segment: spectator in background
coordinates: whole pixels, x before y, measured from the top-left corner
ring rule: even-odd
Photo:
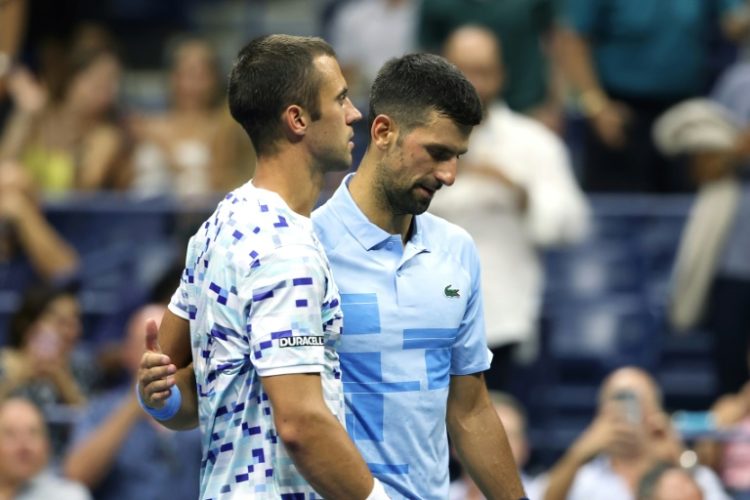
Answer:
[[[131,121],[134,136],[138,143],[133,158],[133,190],[147,195],[168,193],[183,197],[209,194],[234,188],[240,166],[226,163],[217,163],[217,149],[229,123],[223,103],[223,87],[217,55],[207,42],[199,39],[187,39],[177,45],[172,56],[170,78],[171,108],[164,113],[146,117],[134,117]],[[242,172],[246,173],[246,165],[241,165]]]
[[[471,0],[423,0],[418,22],[418,38],[422,48],[439,52],[448,36],[459,27],[468,24],[479,24],[494,32],[504,49],[499,55],[501,66],[507,68],[507,81],[503,89],[502,97],[512,110],[535,117],[558,132],[562,127],[562,99],[558,88],[555,67],[550,63],[557,17],[556,0],[491,1]]]
[[[658,116],[668,108],[681,100],[704,93],[709,83],[708,64],[710,36],[722,23],[725,27],[742,0],[687,1],[683,0],[647,0],[636,2],[613,0],[569,0],[563,18],[559,46],[562,66],[569,82],[578,93],[581,108],[587,119],[583,150],[583,187],[589,191],[617,191],[670,192],[690,190],[693,185],[679,161],[665,159],[655,148],[651,136],[652,125]]]
[[[489,386],[498,389],[505,388],[505,380],[513,349],[522,342],[528,347],[536,346],[536,332],[543,288],[543,269],[539,254],[539,248],[576,242],[584,236],[588,225],[589,208],[574,179],[565,146],[559,138],[538,123],[510,109],[498,99],[504,82],[499,43],[493,33],[481,27],[465,26],[452,33],[446,41],[445,56],[461,70],[476,88],[484,107],[484,120],[471,134],[468,153],[461,158],[456,182],[452,188],[436,193],[431,211],[463,227],[473,236],[479,250],[482,272],[482,290],[486,308],[488,344],[494,354],[493,368],[485,374]]]
[[[50,456],[50,444],[42,414],[30,401],[17,397],[0,401],[0,500],[87,500],[91,498],[88,492],[79,484],[59,478],[46,470]]]
[[[720,434],[701,439],[696,446],[696,450],[701,462],[715,470],[736,500],[746,500],[750,498],[750,444],[747,439],[750,435],[750,382],[747,382],[739,392],[722,396],[712,407],[707,416],[707,420]]]
[[[598,412],[593,421],[550,471],[544,500],[586,500],[604,498],[611,500],[635,499],[639,483],[645,472],[659,462],[677,463],[682,452],[682,445],[671,426],[671,422],[662,407],[660,390],[651,376],[638,368],[626,367],[615,371],[604,381],[600,390]],[[695,479],[701,489],[706,500],[729,500],[717,477],[706,467],[698,466],[695,470]]]
[[[120,63],[115,51],[103,40],[93,42],[88,29],[73,45],[66,60],[66,76],[59,86],[46,87],[45,82],[38,82],[28,70],[18,68],[9,78],[8,89],[14,101],[15,109],[0,138],[0,158],[18,163],[30,174],[37,188],[47,194],[59,194],[71,190],[90,190],[121,187],[125,181],[121,167],[125,143],[123,135],[114,120],[115,105],[119,87]]]
[[[355,104],[365,106],[370,88],[379,70],[388,59],[413,52],[416,47],[416,29],[418,0],[355,0],[344,3],[336,9],[331,20],[330,37],[331,44],[336,51],[344,75],[350,88],[350,93]]]
[[[638,488],[637,500],[703,500],[704,496],[699,486],[693,477],[687,470],[668,464],[659,464],[646,473],[640,482]]]
[[[72,445],[64,461],[64,470],[67,477],[79,481],[91,489],[97,499],[181,499],[198,498],[201,460],[201,440],[199,431],[175,432],[165,429],[144,413],[140,408],[131,382],[137,371],[145,343],[146,320],[153,319],[159,322],[166,309],[163,305],[148,305],[135,312],[129,321],[122,351],[122,361],[131,376],[131,381],[118,389],[93,399],[76,424]]]
[[[92,379],[87,360],[79,360],[74,354],[82,332],[79,302],[70,290],[42,286],[28,290],[21,305],[12,318],[9,330],[8,346],[0,351],[0,397],[21,394],[28,397],[45,410],[56,404],[80,406],[86,402],[86,381]]]
[[[529,456],[529,445],[527,435],[527,425],[526,414],[519,402],[509,395],[495,391],[489,391],[489,395],[494,407],[504,426],[515,462],[519,468],[523,486],[528,498],[532,500],[541,500],[544,486],[544,476],[533,478],[525,474],[522,469],[527,463]],[[451,483],[450,494],[450,500],[484,500],[484,496],[468,474],[463,472],[461,478]]]
[[[750,244],[750,170],[748,166],[750,155],[750,134],[735,124],[726,110],[710,101],[697,99],[679,104],[665,113],[657,122],[654,130],[656,143],[665,154],[688,156],[692,175],[701,188],[682,236],[675,266],[669,313],[672,325],[678,330],[690,330],[703,322],[714,338],[714,363],[717,374],[719,394],[737,393],[750,377],[746,354],[750,345],[750,260],[747,255]]]
[[[63,239],[46,219],[33,193],[32,181],[28,173],[14,163],[0,163],[0,289],[22,289],[36,278],[53,283],[63,283],[69,281],[79,270],[80,260],[76,250]]]

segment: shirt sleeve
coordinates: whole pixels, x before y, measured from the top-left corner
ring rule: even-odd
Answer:
[[[477,251],[472,241],[468,249],[466,258],[468,265],[468,271],[471,282],[471,292],[468,299],[465,313],[460,325],[456,340],[451,353],[451,375],[465,375],[485,371],[490,367],[490,353],[487,347],[485,328],[485,323],[481,290],[480,266]]]
[[[187,291],[188,284],[186,280],[186,273],[183,271],[178,288],[174,293],[167,308],[174,314],[179,317],[186,320],[190,319],[189,309],[188,289]]]
[[[296,373],[322,372],[325,365],[325,342],[322,312],[328,287],[327,266],[319,251],[312,246],[302,245],[289,245],[277,249],[265,258],[261,258],[246,279],[240,282],[238,293],[246,307],[246,329],[248,334],[251,361],[260,376]]]
[[[552,140],[544,141],[540,138],[528,165],[530,176],[526,186],[529,196],[529,205],[525,220],[530,237],[537,245],[546,246],[574,243],[583,239],[589,229],[589,207],[582,191],[574,178],[569,159],[563,145]]]

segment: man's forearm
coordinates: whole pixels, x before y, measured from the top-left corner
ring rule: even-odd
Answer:
[[[111,469],[113,462],[125,439],[132,427],[143,414],[138,405],[134,396],[129,396],[105,421],[67,455],[64,465],[64,471],[66,476],[82,483],[90,489],[96,488]]]
[[[286,449],[300,472],[315,490],[326,499],[358,500],[366,498],[372,489],[373,485],[372,475],[343,427],[328,410],[323,410],[291,424],[296,427],[291,430],[282,426],[279,430]]]
[[[493,500],[498,499],[517,500],[525,496],[516,465],[502,424],[492,405],[488,402],[476,410],[478,411],[448,419],[449,433],[462,464],[486,497]]]
[[[548,477],[548,485],[545,493],[544,500],[565,500],[569,492],[578,471],[580,467],[587,461],[581,457],[574,445],[563,456],[550,471]]]
[[[24,251],[32,265],[40,275],[48,279],[53,279],[72,274],[79,268],[79,258],[77,252],[58,234],[45,218],[39,209],[31,203],[27,202],[15,224],[20,242]],[[50,248],[55,250],[50,252]]]
[[[581,103],[586,114],[596,114],[597,108],[605,106],[607,97],[602,89],[593,65],[589,43],[579,34],[569,29],[561,28],[556,35],[557,39],[557,48],[561,56],[560,61],[562,70],[566,78],[581,95]]]

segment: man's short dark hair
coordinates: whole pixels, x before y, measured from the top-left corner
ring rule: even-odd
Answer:
[[[249,42],[240,52],[229,77],[228,96],[230,111],[235,120],[241,124],[249,136],[259,156],[273,152],[276,141],[283,136],[280,117],[284,109],[295,104],[307,109],[314,121],[320,117],[318,96],[322,78],[312,63],[316,57],[324,55],[335,57],[335,53],[329,44],[317,37],[303,37],[277,34],[258,37]]]
[[[482,104],[473,86],[455,66],[442,57],[431,54],[410,54],[389,61],[381,68],[371,88],[368,123],[370,127],[377,116],[383,114],[393,118],[401,128],[407,131],[417,126],[424,125],[432,111],[449,118],[457,125],[468,130],[480,123],[482,116]]]

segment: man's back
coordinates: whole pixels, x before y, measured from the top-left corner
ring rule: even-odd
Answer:
[[[306,499],[315,493],[297,471],[276,432],[270,402],[261,385],[260,377],[286,374],[320,372],[326,404],[339,419],[343,421],[343,400],[337,354],[333,347],[340,335],[341,315],[338,294],[323,251],[313,234],[310,220],[291,211],[276,193],[256,188],[248,183],[229,194],[190,241],[182,282],[170,305],[171,312],[189,320],[194,364],[199,397],[199,415],[203,437],[202,498],[228,498],[234,495],[274,498],[284,494],[304,494]]]

